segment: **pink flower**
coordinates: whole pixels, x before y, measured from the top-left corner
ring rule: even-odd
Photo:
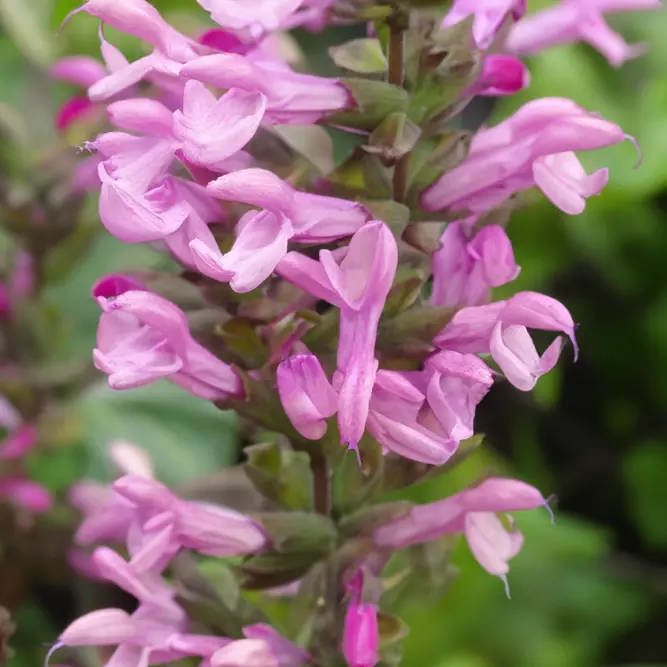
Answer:
[[[397,268],[398,255],[396,242],[389,228],[383,222],[369,222],[355,233],[349,245],[337,256],[326,250],[320,251],[320,262],[296,253],[288,253],[276,268],[280,275],[313,296],[327,301],[341,310],[340,334],[338,350],[337,372],[334,377],[334,386],[338,392],[338,422],[342,442],[355,449],[364,432],[378,363],[375,357],[375,344],[379,320]]]
[[[96,571],[102,579],[113,583],[140,601],[136,611],[130,614],[119,609],[103,609],[84,615],[69,625],[61,635],[49,655],[62,646],[118,646],[109,663],[136,667],[177,661],[193,656],[208,658],[231,640],[219,637],[188,634],[188,618],[174,600],[176,592],[162,579],[161,572],[166,562],[160,558],[159,543],[153,545],[154,562],[148,563],[136,549],[136,544],[129,543],[130,551],[135,553],[130,563],[108,548],[98,548],[93,555]]]
[[[5,498],[12,502],[18,507],[33,513],[44,513],[52,507],[53,501],[50,493],[41,485],[25,478],[24,474],[19,471],[14,472],[14,463],[18,463],[36,446],[38,435],[37,430],[34,426],[24,423],[20,414],[8,400],[0,394],[0,428],[7,432],[6,436],[0,440],[0,466],[5,465],[9,467],[10,473],[0,478],[0,497]]]
[[[559,4],[544,9],[524,19],[514,26],[504,46],[511,52],[521,56],[535,54],[542,50],[556,45],[581,41],[587,42],[601,53],[611,65],[618,67],[626,61],[639,55],[644,51],[643,45],[628,45],[620,35],[612,30],[605,21],[603,16],[605,12],[631,11],[658,9],[663,6],[660,0],[562,0]]]
[[[126,389],[149,384],[161,378],[167,378],[194,394],[213,401],[243,394],[241,381],[232,367],[218,359],[191,337],[185,314],[172,303],[153,293],[121,285],[118,293],[111,296],[109,284],[103,278],[92,291],[103,311],[98,329],[97,346],[93,355],[96,367],[109,375],[109,385],[115,389]]]
[[[345,200],[299,192],[270,172],[260,169],[247,169],[225,175],[208,184],[207,193],[218,198],[263,207],[265,211],[245,213],[237,225],[237,239],[231,250],[223,256],[212,236],[195,231],[189,245],[195,265],[205,275],[222,282],[229,282],[236,292],[246,292],[256,288],[267,279],[287,252],[287,245],[290,239],[308,243],[329,241],[354,234],[370,217],[362,205]]]
[[[455,453],[458,442],[442,429],[432,410],[428,407],[425,392],[403,374],[395,371],[379,370],[376,375],[370,402],[367,425],[369,432],[383,447],[386,452],[392,452],[409,459],[432,465],[442,465]]]
[[[228,508],[211,504],[181,500],[165,486],[154,480],[134,475],[126,475],[112,484],[114,492],[130,503],[135,508],[135,515],[144,533],[154,537],[162,531],[168,529],[174,544],[180,548],[193,549],[205,554],[218,557],[252,554],[262,551],[269,543],[262,529],[253,519]]]
[[[449,223],[440,240],[440,249],[433,254],[433,290],[430,303],[438,306],[455,307],[480,305],[489,301],[491,288],[509,283],[518,276],[520,269],[515,262],[511,243],[506,233],[500,226],[490,225],[483,228],[471,238],[466,231],[466,225],[462,222]]]
[[[586,198],[599,193],[607,182],[608,174],[605,168],[587,176],[573,151],[591,150],[617,144],[627,138],[620,127],[586,111],[569,100],[560,98],[543,98],[526,104],[510,118],[496,126],[479,132],[475,135],[468,158],[444,175],[422,195],[422,204],[426,210],[468,210],[474,213],[484,212],[500,204],[513,194],[537,185],[552,202],[567,214],[578,214],[584,210]]]
[[[522,17],[526,9],[526,0],[455,0],[451,8],[441,23],[443,28],[454,25],[474,14],[473,35],[478,47],[485,50],[491,45],[497,34],[504,24],[508,17],[516,21]]]
[[[486,395],[493,383],[491,371],[483,361],[474,355],[445,350],[430,357],[426,363],[426,371],[428,382],[426,394],[429,405],[443,430],[457,442],[472,437],[474,430],[473,424],[476,407]]]
[[[178,155],[188,168],[204,168],[216,171],[228,171],[229,162],[254,135],[264,115],[265,99],[262,94],[233,89],[217,100],[200,82],[189,81],[184,88],[183,109],[173,113],[157,100],[129,99],[113,103],[109,108],[110,119],[123,129],[148,133],[143,137],[117,132],[100,135],[90,146],[105,158],[99,165],[98,171],[102,184],[99,208],[101,221],[111,233],[128,243],[161,240],[179,231],[188,218],[200,214],[193,199],[193,187],[184,188],[169,174],[174,158]]]
[[[575,326],[569,311],[559,302],[547,296],[532,292],[520,292],[506,301],[460,310],[434,340],[434,344],[443,349],[475,354],[490,354],[508,379],[514,386],[523,391],[531,391],[539,377],[553,368],[558,361],[562,343],[561,336],[557,337],[540,358],[527,328],[564,332],[570,339],[577,353],[574,330]]]
[[[277,386],[282,404],[291,422],[300,434],[311,440],[318,440],[323,437],[326,431],[326,419],[337,412],[337,395],[328,380],[317,357],[311,354],[302,354],[291,357],[280,364],[277,369]]]
[[[69,487],[68,500],[84,517],[75,534],[75,543],[84,546],[102,542],[123,542],[127,539],[129,531],[136,518],[136,508],[127,500],[115,492],[110,486],[92,481],[83,480]],[[106,454],[122,474],[141,476],[150,479],[154,478],[153,464],[147,453],[129,442],[121,441],[112,441],[107,447]]]
[[[179,62],[184,62],[198,55],[197,43],[183,36],[165,21],[157,10],[145,0],[88,0],[80,7],[72,11],[65,21],[66,23],[74,14],[84,11],[116,29],[136,37],[151,44],[167,57]]]
[[[382,548],[397,549],[437,539],[447,534],[463,533],[474,556],[481,566],[488,572],[501,578],[507,586],[508,561],[520,552],[523,542],[523,535],[513,528],[508,531],[497,514],[531,509],[548,506],[541,493],[533,487],[519,481],[491,477],[478,486],[436,502],[414,507],[408,515],[385,525],[375,531],[374,538],[376,545]]]
[[[180,75],[187,79],[194,79],[222,89],[239,88],[249,91],[261,93],[267,98],[266,120],[270,123],[307,125],[312,124],[327,114],[342,110],[350,105],[351,98],[346,88],[337,80],[294,72],[285,62],[258,50],[246,56],[236,53],[222,53],[204,56],[188,63],[180,68]]]

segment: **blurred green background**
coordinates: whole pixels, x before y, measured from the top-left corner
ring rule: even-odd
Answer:
[[[412,630],[405,643],[407,667],[587,667],[595,665],[667,666],[667,38],[667,12],[615,18],[612,22],[629,40],[646,42],[647,54],[615,71],[586,45],[554,49],[529,61],[533,82],[525,92],[496,106],[492,116],[502,119],[530,98],[563,95],[621,125],[643,147],[643,165],[634,170],[635,156],[630,143],[582,157],[588,167],[610,166],[611,180],[602,197],[590,200],[584,215],[569,218],[541,199],[514,217],[509,230],[522,273],[511,289],[541,290],[564,301],[579,324],[580,360],[574,365],[567,356],[528,396],[502,385],[493,390],[479,411],[479,430],[487,433],[489,446],[446,479],[412,491],[411,497],[425,502],[461,488],[489,469],[515,475],[558,497],[556,526],[542,512],[526,513],[517,518],[527,544],[509,573],[513,600],[506,600],[501,583],[483,572],[463,547],[454,556],[461,573],[444,596],[437,588],[416,598],[401,610]],[[111,438],[125,437],[153,452],[161,479],[177,483],[239,458],[234,419],[168,385],[115,395],[97,381],[68,407],[72,414],[53,440],[79,447],[53,446],[36,464],[34,474],[58,494],[81,475],[103,478],[110,474],[102,449]],[[30,184],[41,178],[32,165],[56,142],[78,143],[86,137],[58,138],[53,129],[53,111],[74,89],[50,82],[44,70],[61,54],[98,52],[95,22],[81,15],[56,36],[61,19],[78,3],[73,0],[0,0],[0,125],[3,138],[3,183]],[[50,331],[61,364],[76,363],[89,359],[99,310],[88,294],[95,277],[114,269],[160,267],[160,255],[145,247],[125,246],[100,233],[93,202],[83,213],[89,234],[83,246],[54,259],[54,282],[44,296],[54,313]],[[17,654],[12,664],[25,667],[40,663],[44,642],[52,642],[72,612],[72,599],[59,590],[30,591],[18,617]],[[205,17],[193,0],[156,0],[155,5],[168,17],[193,28]],[[131,57],[141,51],[133,40],[109,30],[107,35]],[[321,37],[303,39],[315,62],[323,63]]]

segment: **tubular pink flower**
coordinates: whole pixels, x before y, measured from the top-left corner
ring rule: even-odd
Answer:
[[[497,225],[485,226],[469,240],[464,222],[455,222],[448,225],[440,240],[440,249],[433,254],[433,289],[431,299],[433,305],[449,307],[474,306],[483,304],[489,301],[491,288],[509,283],[518,276],[520,269],[515,262],[511,243],[505,231]]]
[[[402,374],[394,371],[380,370],[376,375],[370,402],[367,426],[370,433],[386,450],[409,459],[432,465],[442,465],[451,457],[456,450],[458,442],[443,430],[427,405],[426,395]]]
[[[239,88],[249,91],[262,93],[267,99],[266,121],[278,124],[313,124],[326,114],[342,110],[350,105],[351,98],[347,90],[336,80],[294,72],[282,61],[264,54],[255,53],[253,58],[236,53],[220,53],[201,57],[186,64],[180,68],[180,75],[187,79],[194,79],[222,89]]]
[[[206,503],[183,501],[157,481],[130,475],[121,478],[113,484],[113,490],[136,508],[145,532],[153,534],[171,525],[173,532],[173,540],[183,548],[192,549],[211,556],[223,557],[256,553],[263,550],[267,545],[267,539],[261,527],[252,519],[231,509]]]
[[[196,43],[186,38],[166,22],[155,8],[145,0],[87,0],[82,6],[72,12],[64,21],[68,21],[74,14],[84,11],[116,29],[148,42],[158,49],[166,56],[179,62],[184,62],[197,56],[198,52]]]
[[[485,354],[490,353],[509,381],[521,391],[531,391],[539,377],[553,368],[559,358],[561,347],[561,338],[557,337],[540,358],[527,330],[532,328],[550,331],[561,331],[569,337],[574,347],[576,360],[577,349],[574,331],[575,326],[569,311],[559,302],[547,296],[532,292],[521,292],[504,302],[498,302],[484,306],[465,308],[459,311],[452,320],[434,339],[434,344],[443,349],[457,351],[461,353]]]
[[[508,531],[496,514],[547,507],[547,502],[536,488],[519,481],[491,477],[478,486],[436,502],[414,507],[409,514],[377,529],[374,534],[374,542],[381,548],[397,549],[437,539],[447,534],[464,533],[473,556],[487,572],[501,578],[507,586],[508,561],[519,552],[523,543],[523,534],[513,529]]]
[[[174,112],[174,135],[181,143],[180,149],[187,160],[194,164],[215,170],[216,166],[244,147],[256,133],[266,110],[266,99],[263,94],[236,89],[232,89],[218,100],[203,84],[197,81],[188,81],[185,86],[183,110]]]
[[[476,407],[488,392],[493,382],[492,373],[485,363],[475,355],[458,353],[449,350],[445,350],[429,358],[426,367],[428,378],[427,396],[428,402],[436,418],[445,432],[457,442],[472,437],[474,430],[473,425]]]
[[[207,193],[218,198],[264,207],[264,211],[247,213],[237,224],[237,239],[232,249],[223,256],[211,235],[195,234],[189,245],[196,266],[203,274],[222,282],[229,282],[236,292],[246,292],[256,288],[268,278],[286,254],[289,240],[305,242],[324,242],[351,235],[363,226],[370,216],[360,204],[340,199],[299,192],[270,172],[260,169],[247,169],[225,175],[208,184]]]
[[[491,45],[497,34],[508,18],[518,21],[526,11],[526,0],[455,0],[441,24],[443,28],[454,25],[474,14],[473,35],[478,48],[485,50]]]
[[[190,336],[186,315],[173,304],[155,294],[140,290],[129,290],[112,297],[95,294],[103,311],[98,329],[97,347],[93,354],[96,367],[109,374],[109,385],[115,389],[127,389],[151,383],[159,378],[167,378],[194,394],[210,400],[218,400],[231,396],[241,396],[243,391],[240,379],[232,367],[216,358]]]
[[[84,88],[88,88],[102,78],[107,75],[107,71],[103,64],[97,60],[88,56],[68,56],[57,61],[49,70],[49,74],[54,78],[64,82]]]
[[[337,394],[329,382],[317,357],[311,354],[303,354],[291,357],[281,363],[277,369],[277,389],[284,408],[291,422],[300,434],[311,440],[318,440],[324,436],[327,426],[325,420],[337,411]]]
[[[513,194],[537,185],[552,202],[567,213],[580,213],[588,196],[598,194],[606,182],[607,172],[603,169],[587,177],[573,152],[600,148],[617,144],[628,138],[620,127],[582,109],[569,100],[558,98],[545,98],[527,103],[509,119],[494,127],[478,132],[473,140],[468,158],[444,175],[422,195],[422,204],[426,210],[468,210],[474,213],[484,212],[500,204]]]
[[[611,65],[618,67],[628,60],[641,54],[644,50],[643,45],[628,45],[620,35],[612,30],[605,21],[603,16],[605,12],[635,11],[658,9],[662,7],[660,0],[572,0],[562,0],[559,4],[544,9],[524,19],[514,26],[506,41],[505,46],[509,51],[519,56],[535,54],[542,50],[556,45],[582,41],[588,43],[600,52]]]
[[[383,222],[369,222],[355,233],[340,262],[330,251],[321,250],[319,262],[294,253],[289,253],[276,268],[279,274],[313,296],[327,300],[341,309],[341,316],[337,371],[333,381],[339,395],[338,422],[342,442],[355,449],[364,432],[377,366],[374,351],[379,319],[397,268],[398,254],[396,242],[389,228]]]

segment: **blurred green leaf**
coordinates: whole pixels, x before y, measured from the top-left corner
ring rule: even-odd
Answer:
[[[15,0],[0,0],[0,21],[20,51],[35,64],[44,67],[48,66],[53,60],[55,55],[55,43],[54,36],[48,24],[48,13],[51,3],[46,0],[34,0],[30,2],[22,2]]]
[[[148,451],[154,461],[158,478],[171,485],[189,480],[235,462],[238,456],[238,447],[236,417],[233,413],[223,412],[204,400],[189,394],[180,388],[165,381],[150,386],[117,393],[100,382],[81,397],[77,410],[83,423],[84,437],[88,453],[87,475],[99,479],[109,478],[110,468],[105,455],[106,446],[114,439],[125,439]]]

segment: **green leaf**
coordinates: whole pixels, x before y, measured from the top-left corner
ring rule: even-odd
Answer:
[[[361,198],[359,200],[369,211],[374,219],[383,221],[388,225],[396,237],[400,237],[409,222],[410,214],[410,210],[407,206],[390,199],[367,199]]]
[[[268,359],[268,349],[257,332],[256,327],[248,318],[237,317],[216,328],[216,334],[225,342],[229,349],[241,359],[248,368],[257,368],[263,365]]]
[[[384,82],[365,79],[347,78],[342,78],[341,82],[347,87],[356,102],[358,109],[342,112],[326,118],[326,122],[335,125],[348,126],[371,130],[375,129],[390,113],[407,111],[409,101],[409,97],[406,90],[398,86]]]
[[[626,485],[630,491],[628,495],[631,510],[635,522],[644,540],[650,545],[656,548],[664,548],[667,544],[667,523],[665,519],[667,512],[667,486],[664,481],[667,470],[667,449],[663,440],[642,442],[629,450],[624,462],[623,469]]]
[[[285,553],[306,553],[324,555],[330,550],[336,539],[336,529],[330,518],[317,513],[295,511],[291,512],[259,513],[255,515],[269,537],[275,551]]]
[[[313,509],[313,478],[308,454],[304,452],[296,452],[281,448],[277,443],[263,443],[244,448],[249,460],[244,467],[245,473],[260,493],[285,509],[309,511]]]
[[[433,348],[432,340],[444,327],[451,320],[457,309],[434,306],[419,306],[403,312],[392,318],[381,322],[378,332],[378,347],[386,354],[414,359],[420,359]]]
[[[168,484],[177,484],[234,463],[238,455],[237,424],[234,414],[223,412],[207,401],[189,394],[182,389],[165,381],[150,386],[117,393],[100,383],[83,395],[76,408],[82,422],[84,437],[88,450],[88,476],[104,480],[110,471],[105,452],[109,442],[115,439],[124,439],[147,450],[154,460],[158,478]]]
[[[385,72],[387,68],[387,61],[382,49],[381,45],[378,39],[372,38],[360,38],[349,41],[339,46],[330,47],[329,52],[330,56],[338,67],[359,73],[369,74]]]
[[[352,537],[360,535],[366,535],[372,532],[376,528],[387,523],[405,516],[412,509],[413,504],[407,501],[397,501],[395,502],[373,505],[354,511],[350,514],[346,515],[340,520],[339,525],[341,533],[344,537]]]
[[[370,136],[368,145],[364,147],[366,151],[381,158],[384,164],[392,165],[401,157],[412,151],[421,135],[421,130],[418,125],[412,122],[405,113],[397,112],[391,114],[374,130]]]
[[[251,557],[238,567],[242,575],[242,587],[249,590],[261,590],[273,588],[293,582],[303,577],[318,560],[319,556],[315,554],[306,552],[293,554],[266,553]]]

